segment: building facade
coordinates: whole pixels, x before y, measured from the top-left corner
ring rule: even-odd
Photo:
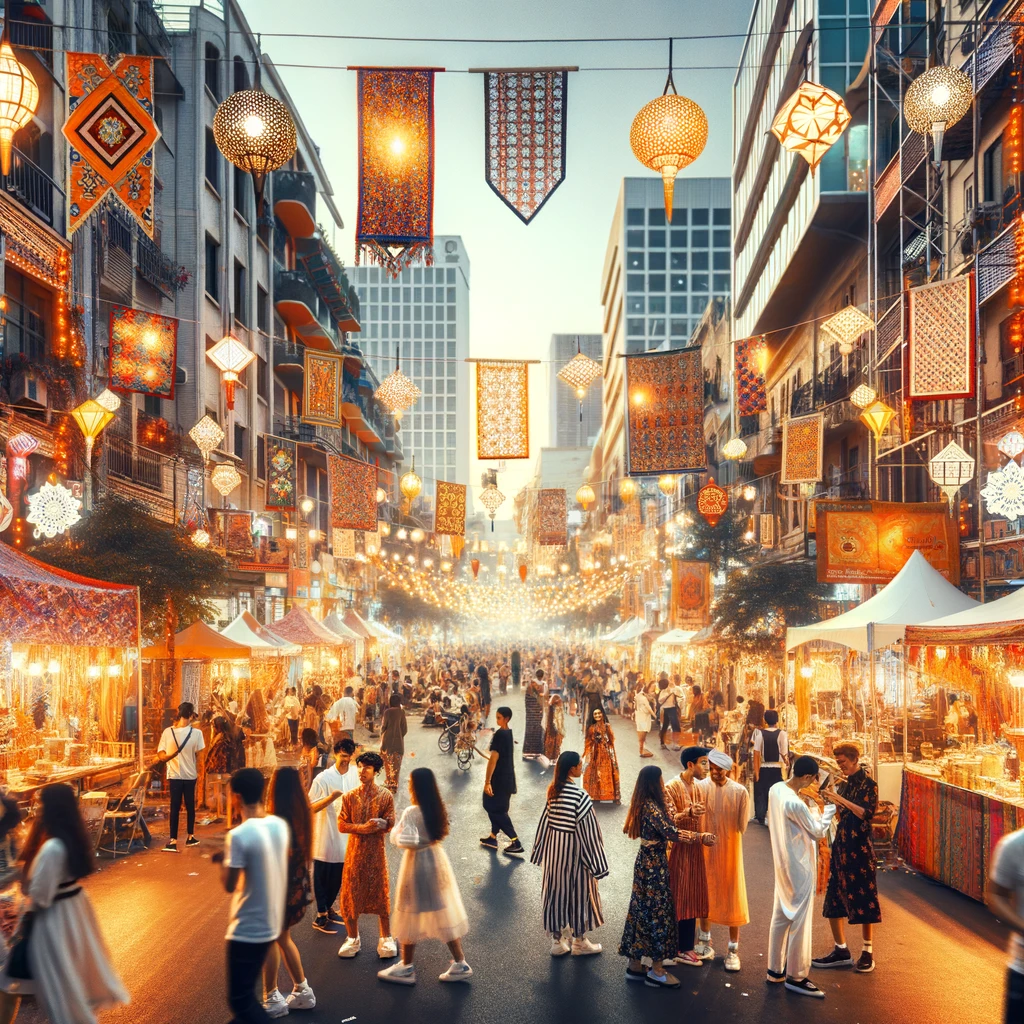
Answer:
[[[600,377],[591,384],[581,404],[574,390],[558,378],[558,372],[580,352],[601,364],[603,339],[601,334],[553,334],[551,340],[548,362],[549,412],[550,417],[549,446],[555,448],[592,446],[601,431],[603,382]]]

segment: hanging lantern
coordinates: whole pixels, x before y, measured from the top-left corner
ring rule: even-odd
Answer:
[[[527,578],[528,568],[525,559],[520,559],[518,567],[518,572],[521,582],[525,583]]]
[[[735,461],[742,459],[748,449],[746,444],[741,438],[737,437],[731,439],[722,447],[721,452],[722,456],[728,460]]]
[[[9,42],[6,27],[0,37],[0,172],[4,176],[11,174],[11,159],[14,135],[30,123],[38,105],[39,93],[37,84],[29,69],[19,62]]]
[[[715,527],[728,508],[728,493],[716,484],[713,478],[710,478],[707,484],[699,490],[697,498],[697,510],[704,517],[711,527]]]
[[[1013,522],[1024,515],[1024,471],[1016,461],[1011,460],[998,470],[989,472],[986,486],[980,492],[985,502],[985,508],[990,514],[1002,516]]]
[[[477,579],[479,572],[481,563],[479,558],[475,558],[471,560],[470,565],[474,579]]]
[[[375,392],[375,398],[393,414],[400,414],[414,405],[421,395],[421,390],[406,376],[400,371],[399,356],[399,350],[396,345],[396,369],[383,380]]]
[[[920,135],[933,137],[933,161],[937,167],[941,162],[942,147],[945,130],[960,120],[968,112],[974,97],[973,85],[969,76],[961,70],[946,66],[936,66],[923,73],[911,83],[904,97],[903,112],[908,128]]]
[[[593,488],[590,484],[586,483],[576,490],[575,500],[580,504],[584,511],[588,510],[589,505],[595,502],[596,498],[595,492]]]
[[[866,384],[859,384],[850,395],[850,400],[853,405],[861,409],[864,409],[877,399],[877,392],[873,388]]]
[[[843,363],[843,373],[848,373],[848,357],[853,351],[855,342],[866,332],[874,328],[874,321],[854,306],[849,305],[837,313],[825,320],[821,326],[823,333],[822,342],[829,338],[837,342]]]
[[[234,409],[235,388],[241,374],[256,359],[256,354],[231,335],[227,335],[206,352],[207,356],[220,370],[225,387],[227,408]]]
[[[748,484],[743,487],[742,492],[742,496],[745,501],[752,502],[756,500],[757,494],[756,486]]]
[[[201,528],[194,531],[190,536],[191,541],[196,547],[201,549],[206,548],[210,545],[211,541],[210,534],[204,529]]]
[[[210,453],[220,445],[225,436],[224,432],[217,423],[207,414],[191,428],[189,432],[190,437],[202,453],[204,460],[208,459]]]
[[[376,500],[379,505],[387,501],[387,492],[383,488],[378,486],[376,490]]]
[[[666,474],[659,477],[657,486],[664,495],[669,496],[673,494],[677,488],[677,481],[676,477],[670,474]]]
[[[577,354],[564,366],[560,369],[557,375],[560,380],[572,387],[579,402],[580,423],[583,418],[583,410],[582,403],[591,384],[594,380],[602,376],[603,371],[599,363],[582,353],[579,340],[577,337]]]
[[[83,503],[73,496],[71,491],[63,485],[45,482],[37,492],[26,497],[29,510],[25,522],[35,526],[33,537],[38,539],[42,537],[50,539],[65,532],[81,520],[80,510]]]
[[[422,487],[422,480],[415,471],[415,455],[413,458],[411,469],[400,477],[399,486],[400,492],[410,505],[415,498],[421,493]]]
[[[803,157],[809,165],[812,176],[825,154],[839,139],[851,120],[850,113],[840,95],[817,83],[804,82],[780,109],[771,127],[771,131],[784,148]]]
[[[305,496],[300,500],[299,507],[301,512],[305,515],[308,515],[314,510],[316,503],[310,496]]]
[[[1024,452],[1024,436],[1018,431],[1011,431],[1002,437],[998,445],[998,451],[1010,459],[1015,459]]]
[[[620,481],[618,489],[619,496],[622,501],[627,504],[633,501],[637,494],[638,489],[635,481],[632,478],[626,477]]]
[[[874,434],[877,446],[889,424],[896,414],[895,410],[882,401],[876,399],[863,410],[859,418]]]
[[[425,538],[425,532],[420,528],[416,528],[411,531],[410,536],[411,541],[415,544],[421,544]]]
[[[492,523],[491,527],[492,533],[494,530],[494,522],[497,510],[504,501],[505,497],[498,489],[492,481],[484,489],[480,495],[480,500],[487,511]]]
[[[241,477],[234,465],[230,463],[217,464],[211,474],[211,482],[216,490],[225,498],[235,490],[241,482]]]
[[[975,469],[975,459],[955,442],[951,442],[929,461],[929,474],[932,480],[946,496],[951,508],[955,494],[962,486],[973,478]]]
[[[119,409],[121,405],[121,400],[119,396],[109,389],[104,389],[95,399],[96,402],[111,413],[116,413]]]

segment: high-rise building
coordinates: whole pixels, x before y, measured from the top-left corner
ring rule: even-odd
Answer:
[[[602,357],[602,334],[553,334],[551,341],[549,359],[549,371],[550,447],[567,448],[592,445],[601,431],[603,379],[598,378],[591,384],[582,403],[582,419],[580,413],[580,402],[574,390],[556,376],[564,365],[573,359],[578,350],[600,364]]]
[[[415,406],[403,415],[402,432],[406,468],[415,456],[416,470],[423,481],[423,500],[433,503],[436,479],[469,484],[469,369],[465,361],[469,354],[469,306],[470,264],[461,236],[436,236],[433,265],[413,264],[392,280],[382,268],[372,266],[353,269],[362,313],[361,348],[381,381],[396,367],[396,353],[402,370],[423,392]]]

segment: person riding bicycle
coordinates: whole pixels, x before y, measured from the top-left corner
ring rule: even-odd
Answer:
[[[459,731],[456,743],[456,749],[472,750],[475,746],[478,723],[478,718],[467,705],[463,704],[460,710]]]

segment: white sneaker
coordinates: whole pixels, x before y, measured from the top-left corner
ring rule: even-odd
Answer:
[[[399,962],[385,969],[380,970],[377,975],[380,980],[393,983],[405,985],[414,985],[416,981],[415,967],[413,964],[407,965],[402,962]]]
[[[578,938],[574,938],[571,947],[571,952],[573,956],[581,956],[597,954],[602,952],[602,945],[598,943],[593,943],[585,936]]]
[[[473,974],[473,970],[467,962],[463,961],[452,961],[448,969],[438,977],[441,982],[458,982],[467,981]]]
[[[701,960],[710,961],[715,958],[715,950],[709,941],[698,941],[694,948],[694,952]]]
[[[289,1010],[311,1010],[315,1008],[316,1004],[316,996],[306,980],[297,986],[296,985],[286,999]]]
[[[354,937],[348,937],[339,949],[338,956],[342,958],[353,958],[361,951],[361,941],[358,934]]]
[[[266,1012],[269,1017],[275,1019],[288,1015],[289,1011],[289,1004],[285,998],[277,988],[269,993],[264,1001],[263,1005]]]
[[[570,941],[564,936],[560,936],[552,940],[551,951],[551,955],[555,957],[559,957],[570,953],[571,947]]]
[[[727,954],[724,963],[724,969],[729,972],[737,972],[741,969],[740,960],[737,952],[731,949]]]
[[[389,959],[398,956],[398,950],[396,940],[390,936],[384,936],[379,939],[377,946],[378,955],[380,959]]]

